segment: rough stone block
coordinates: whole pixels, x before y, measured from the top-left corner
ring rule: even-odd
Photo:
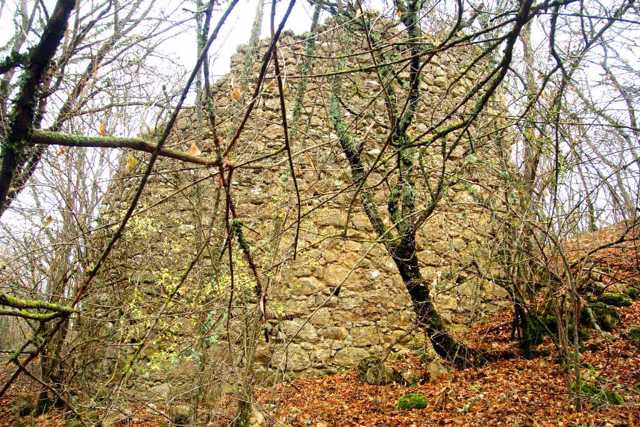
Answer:
[[[361,348],[352,347],[348,347],[341,350],[336,353],[332,360],[333,364],[340,366],[351,367],[355,366],[363,359],[369,355],[368,351]]]

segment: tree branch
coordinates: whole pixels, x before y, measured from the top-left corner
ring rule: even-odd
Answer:
[[[45,301],[19,298],[4,293],[0,293],[0,306],[5,306],[13,308],[18,310],[9,310],[0,308],[0,316],[13,316],[45,322],[56,318],[68,316],[75,311],[71,308],[60,304],[49,303]],[[48,312],[41,312],[29,311],[40,309],[48,310]]]
[[[33,130],[30,139],[30,143],[34,145],[55,145],[87,148],[91,147],[98,148],[123,148],[152,153],[156,150],[157,145],[138,138],[106,137],[92,137],[40,130]],[[159,152],[160,156],[167,157],[191,163],[207,166],[218,166],[219,162],[215,159],[191,155],[185,152],[168,148],[161,148]]]
[[[16,51],[12,51],[10,55],[6,56],[4,60],[0,61],[0,74],[3,74],[12,69],[18,66],[22,65],[26,62],[27,56]]]

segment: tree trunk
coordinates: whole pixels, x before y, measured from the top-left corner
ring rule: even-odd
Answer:
[[[61,327],[56,332],[42,351],[40,356],[41,378],[44,383],[49,386],[42,386],[38,395],[36,410],[36,414],[44,414],[52,407],[57,406],[61,406],[65,403],[59,398],[62,394],[62,386],[64,378],[64,368],[61,355],[63,346],[68,330],[68,318]]]
[[[415,248],[415,236],[406,236],[403,240],[393,251],[392,256],[411,299],[418,325],[426,331],[434,349],[439,356],[452,363],[458,368],[464,368],[482,362],[481,352],[469,348],[452,337],[446,330],[442,319],[435,308],[431,300],[429,288],[427,283],[421,274]]]
[[[427,333],[435,351],[441,357],[453,363],[456,367],[461,368],[485,362],[484,353],[471,349],[459,342],[446,331],[442,319],[437,312],[431,300],[428,286],[420,271],[416,250],[416,218],[414,167],[415,153],[409,146],[407,131],[411,124],[418,105],[419,96],[420,50],[415,41],[420,35],[417,14],[416,4],[412,4],[401,16],[402,23],[407,27],[408,43],[412,45],[412,58],[410,64],[410,75],[407,81],[407,106],[400,114],[395,102],[396,97],[392,85],[386,84],[385,67],[380,67],[378,75],[380,84],[384,85],[387,95],[387,103],[393,132],[390,136],[392,146],[397,147],[398,166],[397,171],[397,183],[388,196],[387,209],[392,227],[388,229],[378,209],[378,205],[373,194],[366,188],[367,174],[361,156],[361,142],[355,140],[344,120],[340,99],[341,83],[339,74],[332,81],[329,114],[343,152],[350,166],[352,180],[360,197],[363,209],[375,233],[382,242],[396,265],[411,299],[418,325]],[[373,32],[365,22],[362,29],[370,37]],[[340,41],[346,45],[351,42],[345,39]]]

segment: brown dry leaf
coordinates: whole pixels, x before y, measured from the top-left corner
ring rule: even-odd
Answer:
[[[187,153],[188,154],[192,156],[199,156],[203,153],[202,152],[198,146],[194,143],[192,143]]]
[[[98,132],[100,136],[106,136],[107,134],[107,127],[105,122],[103,121],[101,121],[98,126]]]
[[[241,100],[242,95],[240,89],[236,87],[233,87],[231,91],[231,98],[235,101],[237,102]]]
[[[265,83],[265,91],[269,92],[273,92],[275,90],[276,86],[275,82],[274,80],[270,80]]]

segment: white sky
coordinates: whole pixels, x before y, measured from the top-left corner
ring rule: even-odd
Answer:
[[[213,77],[225,74],[229,69],[229,59],[240,45],[248,42],[257,4],[256,0],[243,0],[237,5],[225,24],[211,51],[211,56],[215,61],[211,70]],[[160,45],[161,52],[169,55],[188,70],[195,64],[196,54],[195,35],[193,31],[185,31]],[[298,0],[287,22],[286,29],[299,33],[309,30],[313,9],[305,0]],[[14,27],[13,14],[18,0],[8,0],[0,12],[0,46],[4,46],[12,36]],[[162,16],[164,11],[172,11],[184,0],[159,0],[160,9],[151,14],[155,16]],[[269,17],[271,5],[269,1],[265,6],[262,34],[263,39],[270,36]],[[277,26],[289,2],[284,0],[278,3],[277,10],[276,24]],[[212,29],[216,24],[223,11],[229,3],[225,3],[222,7],[217,7],[211,22]],[[174,12],[169,18],[182,19],[191,13],[183,10],[178,18]],[[50,11],[55,4],[55,0],[46,0],[45,3]],[[33,5],[32,0],[27,3]],[[194,10],[195,6],[189,9]]]
[[[250,37],[252,24],[254,19],[257,4],[256,0],[247,0],[239,3],[225,24],[222,31],[215,42],[210,53],[212,58],[211,77],[215,80],[229,71],[230,63],[230,58],[236,51],[239,46],[247,43]],[[163,52],[175,57],[177,61],[190,71],[196,62],[195,40],[195,34],[183,33],[167,43],[162,48]],[[307,2],[298,0],[287,22],[286,29],[301,33],[309,30],[313,9]],[[266,38],[270,36],[270,14],[271,4],[269,1],[265,6],[261,38]],[[277,6],[276,27],[288,5],[288,1],[281,1]],[[212,19],[211,27],[213,29],[222,13],[220,9]],[[227,4],[222,7],[226,8]]]

